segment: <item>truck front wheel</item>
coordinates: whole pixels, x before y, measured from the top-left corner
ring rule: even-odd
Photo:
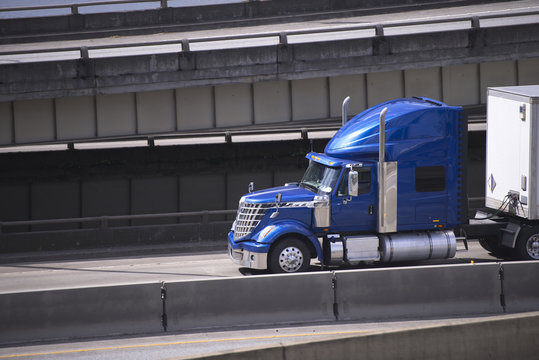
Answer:
[[[310,255],[308,247],[300,240],[293,238],[285,238],[275,245],[270,252],[268,260],[268,267],[272,273],[293,273],[306,271],[310,264]]]
[[[521,230],[516,243],[514,250],[514,257],[518,259],[527,260],[539,260],[539,226],[530,227],[525,225]]]

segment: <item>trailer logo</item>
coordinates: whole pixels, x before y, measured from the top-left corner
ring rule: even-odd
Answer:
[[[496,186],[496,183],[493,175],[492,172],[488,179],[488,181],[487,183],[489,188],[491,192],[492,193],[493,193]]]

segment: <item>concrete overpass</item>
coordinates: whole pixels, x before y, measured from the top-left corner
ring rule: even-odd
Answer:
[[[383,100],[420,94],[460,106],[483,113],[487,86],[539,84],[539,7],[536,2],[526,0],[471,6],[436,9],[377,15],[322,17],[307,21],[211,29],[86,39],[12,43],[0,46],[0,147],[3,169],[0,194],[5,200],[0,207],[0,221],[52,219],[110,215],[126,215],[234,208],[248,181],[255,180],[258,189],[298,179],[304,168],[303,154],[310,149],[307,139],[328,139],[338,126],[342,98],[352,96],[351,113],[356,113]],[[472,196],[481,196],[484,133],[471,134],[470,167]],[[293,137],[271,134],[257,138],[241,136],[246,129],[278,128],[297,128]],[[159,224],[164,221],[135,220],[119,222],[125,225]],[[24,225],[21,230],[44,230],[50,227]],[[88,225],[64,225],[59,228],[84,230]],[[315,150],[323,151],[324,140],[315,140]],[[471,124],[471,130],[484,129],[481,125]],[[268,136],[282,142],[267,142]]]
[[[480,105],[485,103],[486,86],[531,84],[539,81],[539,7],[532,1],[518,1],[487,6],[454,8],[441,17],[438,10],[396,14],[389,21],[387,15],[377,15],[318,21],[202,31],[99,39],[4,45],[0,48],[1,73],[0,78],[0,145],[7,145],[184,132],[194,130],[224,129],[254,125],[337,118],[340,114],[340,103],[346,95],[351,95],[353,114],[389,98],[418,95],[427,96],[457,105]],[[507,6],[515,9],[508,14]],[[233,35],[216,36],[225,32]]]

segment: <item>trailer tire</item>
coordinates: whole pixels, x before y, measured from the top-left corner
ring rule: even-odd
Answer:
[[[492,255],[499,258],[506,260],[511,259],[513,255],[511,250],[513,249],[503,246],[499,244],[499,238],[495,236],[492,236],[479,239],[480,245]]]
[[[521,260],[539,260],[539,226],[523,226],[518,236],[515,246],[513,250],[513,258]]]
[[[310,265],[310,253],[309,249],[304,242],[295,238],[285,238],[280,241],[271,249],[268,260],[268,268],[273,273],[294,273],[306,271]]]

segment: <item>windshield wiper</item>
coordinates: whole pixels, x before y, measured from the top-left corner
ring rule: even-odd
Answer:
[[[306,183],[303,182],[299,184],[302,187],[307,189],[307,188],[313,192],[316,193],[318,189],[313,185]]]

